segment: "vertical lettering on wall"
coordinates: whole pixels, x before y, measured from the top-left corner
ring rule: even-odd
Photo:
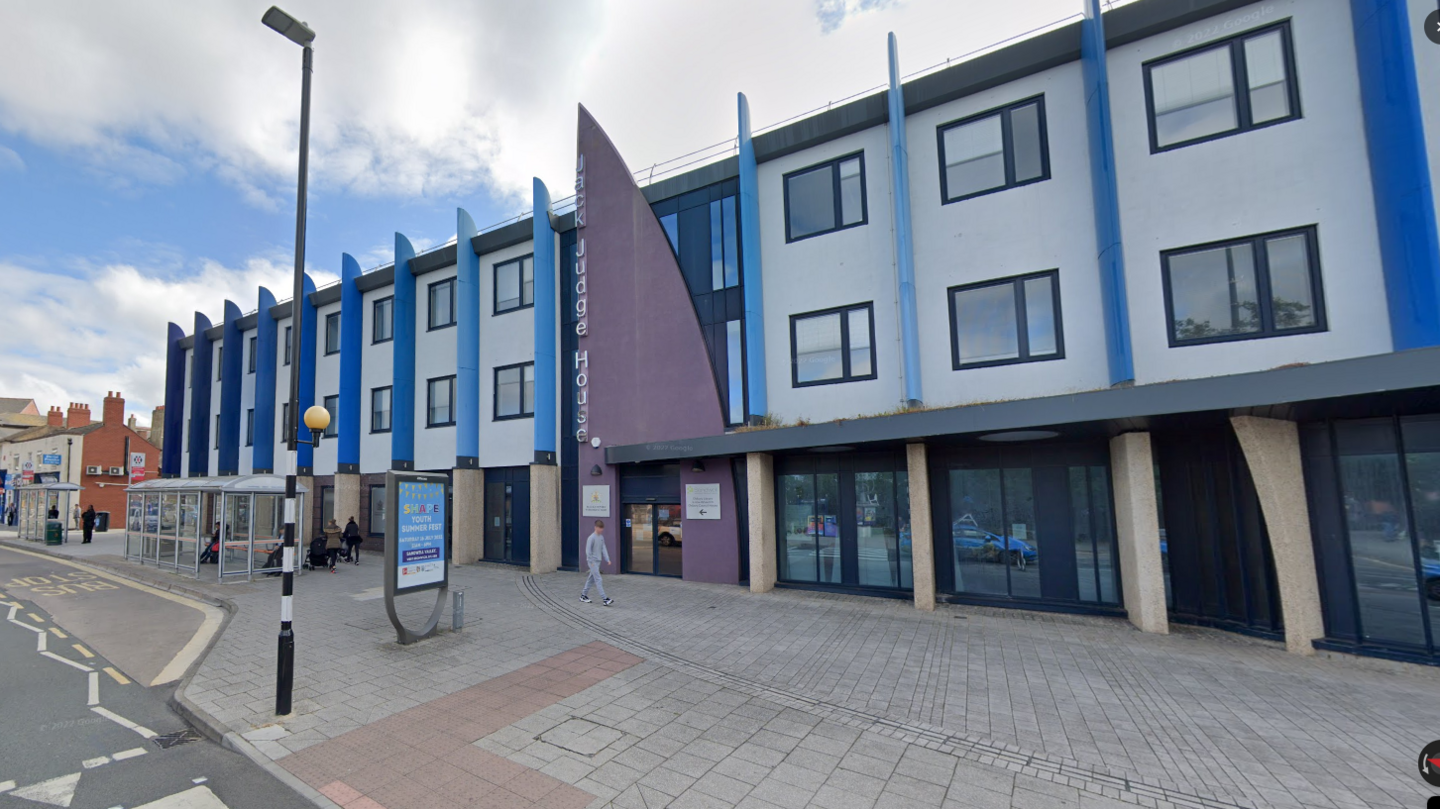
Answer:
[[[587,289],[587,260],[585,246],[585,219],[586,209],[585,162],[583,153],[578,155],[575,182],[577,239],[575,269],[575,310],[577,317],[575,328],[577,336],[582,340],[588,335],[587,318],[588,314]],[[578,442],[585,443],[589,440],[588,413],[588,350],[577,349],[574,353],[575,384],[577,391],[575,427],[575,437]]]

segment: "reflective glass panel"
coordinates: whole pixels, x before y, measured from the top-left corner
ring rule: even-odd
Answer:
[[[841,330],[841,315],[836,313],[795,320],[795,346],[796,380],[801,383],[841,378],[843,374],[843,364]]]
[[[1054,294],[1054,280],[1050,277],[1027,279],[1024,283],[1029,354],[1033,357],[1055,354],[1058,346]]]
[[[818,562],[818,581],[825,583],[841,583],[842,573],[838,518],[839,496],[839,475],[833,474],[815,474],[815,517],[809,528],[816,536]]]
[[[393,297],[376,301],[374,305],[372,342],[382,342],[393,338],[393,309],[394,301]]]
[[[496,305],[497,311],[507,311],[521,307],[521,271],[520,262],[516,261],[498,265],[496,269]]]
[[[1317,323],[1311,280],[1311,265],[1307,237],[1302,234],[1266,240],[1266,245],[1271,291],[1271,304],[1275,328],[1281,330],[1313,327]]]
[[[678,504],[655,506],[656,524],[656,546],[654,551],[658,559],[658,566],[656,572],[662,575],[681,576],[683,572],[682,558],[683,552],[683,527],[681,518],[682,510]]]
[[[1020,598],[1037,598],[1041,597],[1040,580],[1040,558],[1038,552],[1036,509],[1031,468],[1012,468],[1004,470],[1004,490],[1005,522],[1003,536],[999,543],[1000,561],[1009,568],[1010,596]]]
[[[453,422],[452,407],[452,389],[453,379],[449,378],[432,380],[429,384],[428,413],[428,425],[443,425]]]
[[[1005,185],[1004,143],[1001,116],[997,114],[980,120],[945,130],[943,135],[946,166],[946,190],[949,198],[957,198]]]
[[[1244,41],[1245,62],[1252,122],[1257,124],[1286,117],[1291,113],[1286,64],[1281,31],[1276,30]]]
[[[1019,358],[1019,352],[1014,283],[1006,283],[954,291],[954,299],[956,338],[960,364],[977,363]]]
[[[1096,539],[1096,564],[1099,576],[1100,601],[1109,604],[1119,603],[1116,586],[1118,575],[1114,561],[1118,553],[1115,547],[1116,540],[1107,466],[1090,466],[1089,470],[1092,524]]]
[[[872,372],[870,334],[870,309],[857,309],[847,312],[850,362],[850,374],[854,377],[869,376]]]
[[[788,207],[790,236],[793,239],[836,228],[833,179],[833,167],[825,166],[817,169],[790,176],[787,180]]]
[[[1420,580],[1428,613],[1432,640],[1440,629],[1440,418],[1430,416],[1404,419],[1401,424],[1406,453],[1405,458],[1411,508],[1414,519],[1413,541],[1418,551],[1420,566]]]
[[[1236,128],[1238,124],[1235,100],[1230,46],[1227,44],[1153,67],[1150,72],[1154,106],[1156,141],[1160,147],[1213,135]]]
[[[522,367],[523,387],[522,413],[529,414],[533,414],[535,401],[534,388],[535,381],[534,374],[535,370],[533,364],[528,364]]]
[[[521,269],[522,287],[521,301],[522,305],[527,306],[533,305],[534,301],[534,295],[533,258],[527,257],[520,260]]]
[[[1098,600],[1098,585],[1096,573],[1097,562],[1096,558],[1094,514],[1090,501],[1089,483],[1085,467],[1071,467],[1067,470],[1070,498],[1079,600],[1083,602],[1094,602]]]
[[[725,266],[723,220],[720,200],[712,200],[709,205],[711,266],[712,290],[719,290],[725,288]]]
[[[949,480],[952,523],[950,529],[953,550],[955,590],[961,593],[1008,595],[1007,568],[1001,557],[1004,515],[1002,502],[1000,469],[956,469],[951,471]]]
[[[652,506],[644,504],[626,504],[625,509],[626,518],[630,525],[630,546],[629,550],[630,562],[629,571],[636,573],[655,573],[655,538],[652,516]]]
[[[899,538],[896,519],[895,472],[855,472],[854,476],[855,494],[855,513],[858,578],[859,585],[892,588],[899,587]]]
[[[496,376],[496,380],[498,395],[496,407],[498,417],[520,415],[522,402],[521,368],[514,367],[500,370]]]
[[[790,581],[811,582],[817,581],[816,539],[811,527],[815,518],[815,495],[813,474],[780,475],[777,480],[783,505],[782,525],[777,527],[783,538],[779,553],[779,578]]]
[[[842,214],[842,224],[849,225],[861,222],[864,218],[863,195],[863,187],[861,173],[861,162],[858,157],[842,162],[839,166],[840,191]]]
[[[744,378],[743,347],[741,321],[733,320],[726,323],[727,351],[728,422],[733,425],[743,423],[745,419]]]
[[[724,286],[728,288],[739,285],[738,223],[737,204],[737,196],[726,196],[722,201],[723,224],[724,234]]]
[[[1020,183],[1040,177],[1043,173],[1043,149],[1040,128],[1039,104],[1030,104],[1011,111],[1011,129],[1015,182]]]
[[[660,217],[660,222],[673,251],[678,252],[678,214],[674,213]]]
[[[1258,332],[1261,326],[1252,247],[1248,243],[1234,246],[1168,256],[1167,262],[1173,313],[1172,329],[1177,340],[1199,339]]]

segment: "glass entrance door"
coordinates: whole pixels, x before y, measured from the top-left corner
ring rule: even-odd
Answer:
[[[884,453],[813,458],[786,458],[779,466],[776,478],[777,531],[784,533],[777,543],[779,580],[796,583],[904,590],[912,588],[908,477],[901,460]]]
[[[682,575],[683,529],[680,504],[627,504],[624,509],[625,521],[622,530],[622,546],[624,554],[624,568],[627,573],[655,574],[678,577]]]

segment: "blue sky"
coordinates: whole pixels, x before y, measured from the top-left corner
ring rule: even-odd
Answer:
[[[577,102],[594,112],[635,169],[734,137],[735,91],[746,91],[757,126],[779,121],[885,83],[885,33],[896,32],[906,74],[1079,12],[1082,0],[732,0],[724,4],[637,0],[536,0],[526,3],[447,0],[284,0],[282,6],[317,29],[306,266],[320,285],[337,276],[341,252],[351,252],[367,270],[388,260],[395,230],[424,248],[454,236],[456,206],[465,207],[483,228],[528,208],[531,177],[546,179],[556,199],[569,194]],[[194,4],[131,0],[118,4],[3,4],[0,13],[8,44],[0,56],[0,396],[34,397],[41,409],[77,400],[97,406],[108,390],[120,390],[143,424],[163,397],[165,323],[173,320],[188,330],[197,308],[217,322],[226,296],[250,311],[258,283],[287,298],[293,246],[300,50],[259,24],[269,0]]]

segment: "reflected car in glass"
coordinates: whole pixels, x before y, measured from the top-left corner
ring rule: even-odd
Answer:
[[[1022,567],[1027,563],[1035,561],[1038,555],[1034,546],[1027,541],[991,533],[971,524],[957,521],[952,526],[952,536],[956,558],[968,558],[989,561],[1011,561]]]

